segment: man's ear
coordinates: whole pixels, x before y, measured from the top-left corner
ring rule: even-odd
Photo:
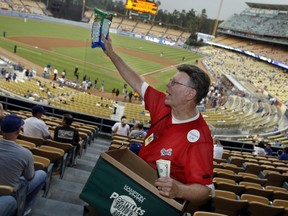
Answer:
[[[17,137],[20,133],[21,129],[23,130],[21,126],[15,133],[17,134]]]
[[[187,91],[187,100],[190,100],[188,101],[193,100],[194,100],[195,96],[196,98],[197,91],[195,89],[191,88],[190,87]]]

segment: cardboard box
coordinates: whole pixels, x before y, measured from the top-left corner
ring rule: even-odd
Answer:
[[[109,215],[134,216],[138,215],[151,216],[161,215],[178,216],[183,214],[186,202],[181,203],[173,199],[166,198],[160,195],[158,190],[154,185],[155,180],[158,178],[156,170],[152,168],[143,160],[126,148],[121,150],[114,150],[102,153],[95,166],[80,195],[80,198],[92,206],[101,215],[105,216]]]

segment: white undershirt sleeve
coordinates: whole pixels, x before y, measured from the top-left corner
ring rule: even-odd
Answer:
[[[146,91],[149,85],[148,83],[144,82],[143,83],[141,87],[141,93],[140,93],[142,98],[144,98]]]

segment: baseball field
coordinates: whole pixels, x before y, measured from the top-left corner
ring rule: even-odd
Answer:
[[[12,52],[17,44],[17,55],[30,61],[44,68],[45,65],[50,64],[52,69],[57,68],[60,74],[65,68],[67,74],[67,78],[71,80],[75,80],[73,73],[76,66],[79,68],[79,80],[80,82],[85,74],[90,78],[93,84],[97,77],[99,84],[103,79],[105,82],[105,91],[110,91],[114,88],[122,89],[124,82],[113,65],[103,52],[101,48],[92,49],[90,45],[91,43],[91,30],[89,29],[65,24],[54,23],[45,21],[4,16],[0,16],[0,47]],[[186,50],[158,44],[151,42],[120,35],[110,34],[114,48],[123,59],[152,85],[158,89],[164,91],[165,85],[173,74],[176,72],[175,66],[181,63],[189,63],[193,64],[195,60],[201,58],[201,56]],[[182,57],[185,57],[185,61],[182,61]],[[39,75],[43,71],[37,71]],[[162,58],[160,55],[161,51],[163,54]]]

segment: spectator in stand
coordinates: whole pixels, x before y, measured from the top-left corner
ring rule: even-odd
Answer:
[[[61,74],[63,80],[64,78],[65,80],[66,74],[66,70],[64,69]]]
[[[11,73],[7,72],[6,71],[5,78],[5,79],[8,83],[10,81],[11,77]]]
[[[128,122],[126,118],[127,117],[123,115],[121,118],[121,121],[116,123],[112,126],[112,135],[118,134],[126,136],[128,136],[130,131],[130,126],[126,123]]]
[[[258,146],[254,146],[254,154],[259,155],[266,155],[265,148],[265,146],[264,141],[260,141],[258,144]]]
[[[79,153],[80,148],[81,146],[79,142],[80,140],[79,136],[79,132],[76,128],[72,127],[73,120],[73,116],[70,114],[64,114],[63,117],[62,122],[62,126],[57,126],[54,131],[54,140],[60,142],[72,144],[74,146],[76,146],[76,153],[73,159],[71,156],[70,161],[70,165],[76,165],[76,158]]]
[[[98,78],[96,78],[94,82],[94,88],[97,89]]]
[[[16,192],[20,185],[20,178],[27,182],[28,188],[25,205],[25,214],[23,215],[28,215],[31,211],[32,206],[36,198],[39,191],[43,186],[46,180],[46,174],[43,170],[39,170],[35,171],[34,166],[33,156],[31,152],[27,149],[19,145],[15,142],[20,132],[20,130],[24,123],[24,121],[14,114],[12,114],[4,117],[1,123],[1,132],[4,138],[0,140],[0,184],[3,185],[7,185],[13,187]]]
[[[78,72],[78,66],[76,66],[74,70],[74,75],[75,77]],[[77,80],[78,80],[78,79],[77,78]]]
[[[45,139],[50,139],[52,138],[48,130],[48,127],[42,119],[41,121],[41,118],[46,111],[45,110],[41,105],[35,105],[32,109],[32,117],[25,119],[25,124],[23,127],[24,135],[34,137]]]
[[[56,81],[57,79],[58,71],[56,67],[53,72],[54,75],[53,80]]]
[[[288,147],[285,147],[283,150],[282,154],[280,156],[279,154],[279,158],[278,156],[279,160],[283,160],[288,161]]]
[[[170,199],[177,198],[188,200],[194,204],[205,201],[212,195],[214,190],[213,179],[213,142],[210,130],[203,117],[196,107],[199,102],[207,95],[210,84],[210,79],[208,75],[199,68],[193,65],[184,64],[177,67],[178,70],[166,86],[166,95],[156,90],[147,83],[143,81],[142,77],[127,64],[113,49],[110,38],[107,40],[103,35],[102,39],[105,45],[105,53],[111,60],[123,78],[135,91],[139,92],[145,103],[145,108],[150,112],[152,124],[138,155],[152,167],[157,170],[156,161],[162,159],[171,161],[171,167],[170,176],[161,177],[155,180],[155,186],[159,189],[159,194]]]
[[[117,100],[120,93],[119,89],[117,88],[115,93],[116,97]]]
[[[116,90],[114,87],[112,90],[112,98],[116,97],[115,96]]]
[[[14,72],[12,76],[13,81],[15,82],[17,77],[17,74]]]
[[[104,88],[105,84],[104,80],[102,80],[100,90],[102,92],[104,92]]]
[[[81,81],[86,81],[87,80],[87,76],[86,73],[83,77],[83,80]]]
[[[131,90],[128,95],[129,99],[129,102],[133,102],[132,101],[133,94]]]
[[[148,134],[144,131],[143,127],[143,124],[139,122],[136,122],[134,125],[133,130],[130,132],[129,137],[132,138],[143,138]]]
[[[273,154],[273,152],[271,148],[271,144],[266,144],[265,149],[266,155],[272,156]]]
[[[75,82],[77,83],[79,79],[79,71],[77,70],[75,74],[76,79]]]
[[[47,74],[49,76],[49,71],[48,71],[48,67],[47,66],[44,67],[44,69],[43,69],[43,77],[47,77]],[[25,74],[27,77],[28,75],[26,75],[26,73]],[[28,74],[29,74],[29,71]],[[26,72],[26,71],[25,71]]]

